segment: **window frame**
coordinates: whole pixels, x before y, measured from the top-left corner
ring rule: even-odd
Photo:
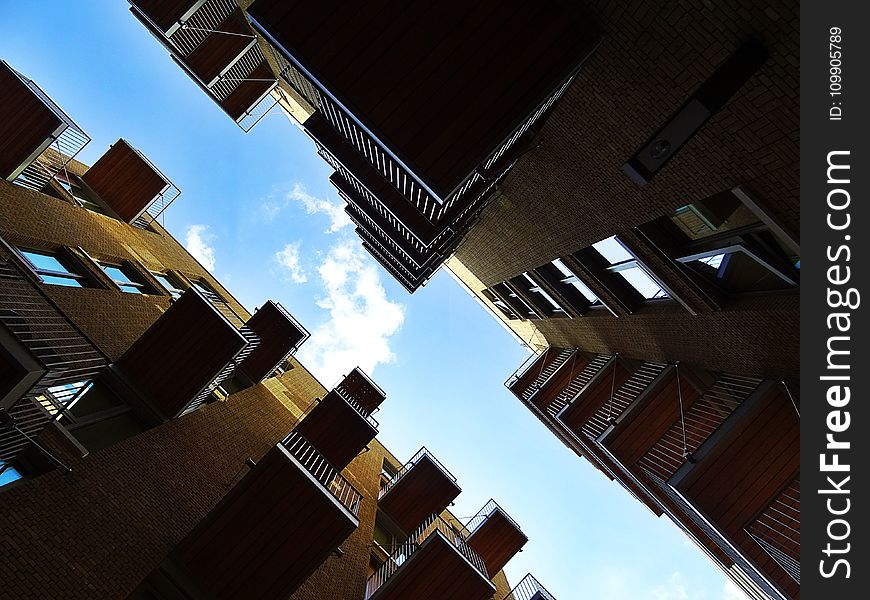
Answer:
[[[54,285],[64,287],[77,287],[81,288],[92,287],[92,279],[86,274],[81,273],[70,267],[72,261],[63,256],[62,248],[51,250],[20,246],[14,246],[19,257],[44,285]],[[27,254],[33,254],[52,258],[67,271],[57,271],[40,267],[29,258]],[[76,285],[66,285],[45,280],[45,276],[53,278],[75,281]]]
[[[153,286],[149,285],[135,268],[131,266],[128,261],[115,262],[110,259],[94,259],[96,263],[101,269],[106,276],[114,285],[118,290],[124,293],[132,293],[140,295],[153,295]],[[106,268],[114,268],[119,270],[130,281],[123,281],[115,279]],[[127,287],[132,287],[138,291],[135,292],[127,291]],[[136,279],[142,279],[137,282]]]

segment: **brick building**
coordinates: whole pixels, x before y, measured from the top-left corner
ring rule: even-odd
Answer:
[[[358,368],[327,390],[293,355],[309,334],[282,306],[270,300],[251,314],[156,221],[158,214],[181,193],[167,176],[126,140],[117,140],[90,168],[72,158],[90,140],[85,132],[31,81],[4,62],[0,66],[0,376],[0,471],[15,480],[0,488],[0,598],[240,598],[382,600],[393,598],[528,599],[553,597],[529,575],[512,590],[501,568],[528,542],[521,527],[493,500],[468,522],[460,522],[448,510],[462,489],[449,470],[424,448],[405,462],[377,442],[378,423],[373,416],[386,394]]]
[[[351,9],[341,3],[264,0],[202,3],[131,0],[132,12],[171,53],[180,66],[236,120],[228,106],[239,95],[280,106],[300,122],[334,172],[331,178],[366,248],[387,271],[413,293],[443,264],[536,354],[506,384],[555,435],[659,515],[667,515],[752,597],[799,598],[799,344],[798,3],[753,1],[478,3],[469,11],[465,3],[369,2]],[[248,45],[228,43],[230,32],[243,32]]]

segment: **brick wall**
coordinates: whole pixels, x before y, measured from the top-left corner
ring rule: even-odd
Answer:
[[[503,185],[503,194],[490,205],[456,252],[456,258],[488,286],[666,214],[683,205],[740,185],[752,190],[777,221],[796,237],[799,230],[798,126],[798,15],[796,2],[753,3],[748,1],[609,2],[598,0],[583,3],[606,36],[542,130],[542,144],[519,162]],[[799,309],[797,297],[771,296],[732,303],[728,309],[694,318],[682,309],[650,309],[618,320],[611,317],[543,321],[535,324],[552,345],[576,345],[595,352],[617,351],[648,358],[693,360],[709,368],[724,368],[762,375],[796,374]],[[706,124],[646,186],[640,188],[622,172],[622,166],[741,42],[755,36],[764,42],[771,56],[728,104]]]

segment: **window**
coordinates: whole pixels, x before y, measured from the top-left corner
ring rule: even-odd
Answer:
[[[608,271],[617,273],[627,281],[645,299],[667,298],[668,294],[661,287],[647,272],[637,260],[618,240],[615,235],[595,243],[592,247],[609,263]]]
[[[523,279],[521,283],[524,283],[523,289],[532,294],[536,294],[538,296],[532,296],[533,300],[539,297],[544,300],[535,302],[536,306],[545,313],[546,316],[551,317],[565,316],[566,312],[560,304],[544,289],[527,273],[523,273],[522,277]]]
[[[78,178],[71,174],[58,173],[55,177],[56,182],[72,196],[80,206],[101,214],[106,214],[105,209],[99,204],[91,200],[80,184]]]
[[[153,272],[151,273],[157,281],[168,291],[173,298],[177,299],[184,293],[168,274]]]
[[[561,259],[557,258],[551,262],[560,272],[564,277],[561,282],[570,285],[586,298],[590,305],[600,303],[598,298],[579,278],[573,271],[567,267]]]
[[[8,464],[0,460],[0,487],[22,478],[20,474],[15,468]]]
[[[150,291],[144,282],[140,280],[135,272],[129,267],[98,261],[98,263],[104,271],[123,292],[138,294],[148,293]]]
[[[84,287],[87,283],[85,276],[69,268],[71,263],[56,253],[38,250],[29,250],[19,249],[19,251],[39,277],[44,284],[59,285],[71,287]]]

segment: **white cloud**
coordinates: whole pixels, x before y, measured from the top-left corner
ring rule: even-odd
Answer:
[[[682,579],[682,575],[678,571],[673,573],[666,583],[655,586],[651,593],[651,597],[657,600],[688,600],[689,596],[687,592],[686,587]]]
[[[388,299],[380,281],[378,269],[354,238],[348,238],[333,244],[317,270],[325,289],[326,296],[318,300],[318,306],[329,311],[330,320],[314,330],[311,337],[300,351],[300,359],[329,387],[356,365],[371,375],[376,365],[393,361],[395,357],[390,348],[389,338],[401,328],[404,320],[404,306]]]
[[[215,267],[216,260],[214,248],[209,244],[215,237],[209,230],[209,226],[198,224],[188,226],[186,233],[185,247],[208,271],[213,272]]]
[[[723,600],[747,600],[747,596],[734,582],[729,579],[726,579],[723,590],[723,594],[722,596]]]
[[[286,208],[294,202],[300,202],[308,215],[323,214],[327,216],[330,224],[325,233],[334,233],[351,224],[350,218],[344,211],[344,204],[340,200],[333,201],[313,196],[307,192],[303,185],[297,183],[280,199],[269,198],[262,204],[261,209],[267,220],[273,220]]]
[[[275,254],[275,258],[280,266],[287,271],[291,280],[296,283],[305,283],[307,280],[307,275],[301,264],[300,255],[301,240],[295,242],[286,244],[283,249]]]

